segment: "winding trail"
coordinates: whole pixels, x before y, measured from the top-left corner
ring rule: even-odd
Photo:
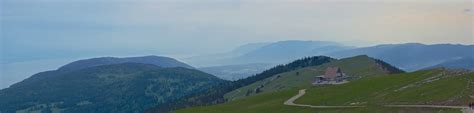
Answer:
[[[291,106],[305,107],[316,108],[354,108],[367,107],[365,106],[317,106],[302,104],[298,104],[294,103],[297,99],[301,97],[306,93],[306,89],[301,89],[298,94],[292,97],[283,103],[284,105]],[[432,105],[382,105],[385,107],[391,107],[410,108],[442,108],[457,109],[461,109],[462,113],[474,113],[474,109],[464,106],[450,106]]]
[[[442,108],[457,109],[461,109],[462,113],[474,113],[474,109],[468,108],[470,107],[462,106],[449,106],[433,105],[383,105],[386,107],[394,107],[407,108],[411,108],[409,107],[414,108]]]
[[[422,108],[442,108],[457,109],[467,109],[470,107],[458,106],[448,106],[432,105],[383,105],[386,107],[402,107],[406,108],[407,107]]]
[[[315,106],[311,105],[299,104],[295,104],[294,101],[301,97],[306,93],[306,89],[299,90],[299,93],[296,95],[292,97],[283,103],[284,105],[293,106],[303,107],[318,108],[351,108],[366,107],[364,106]]]

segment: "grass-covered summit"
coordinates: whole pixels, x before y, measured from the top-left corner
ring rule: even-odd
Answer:
[[[297,68],[280,73],[276,73],[264,79],[255,82],[246,86],[244,86],[226,94],[225,98],[229,100],[233,100],[242,98],[253,95],[259,93],[266,92],[270,92],[283,90],[304,88],[313,86],[311,84],[313,81],[315,76],[323,75],[327,67],[339,67],[348,75],[350,80],[354,80],[365,77],[374,76],[378,76],[390,74],[395,73],[402,73],[403,71],[384,62],[364,55],[360,55],[362,56],[357,56],[348,58],[340,59],[339,60],[335,59],[330,60],[330,62],[322,63],[318,65],[301,66],[301,68]]]

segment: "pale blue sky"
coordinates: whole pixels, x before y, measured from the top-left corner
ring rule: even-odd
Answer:
[[[314,40],[333,41],[357,45],[369,45],[387,43],[396,43],[417,42],[430,44],[437,43],[450,43],[473,44],[473,18],[472,11],[474,4],[469,0],[304,0],[1,0],[1,50],[2,75],[28,76],[46,67],[53,68],[75,59],[87,57],[104,56],[127,56],[148,55],[152,54],[178,57],[227,51],[239,45],[252,42],[271,42],[283,40]],[[29,73],[18,73],[16,69],[33,65],[40,65],[39,61],[53,62],[55,58],[63,61],[53,64],[46,64],[41,68],[31,68]]]
[[[472,17],[462,11],[472,8],[472,2],[468,0],[450,0],[450,2],[441,2],[447,0],[426,0],[416,1],[383,0],[377,2],[370,0],[355,0],[351,2],[343,2],[348,0],[263,0],[258,1],[250,0],[93,0],[2,0],[2,40],[7,43],[2,45],[7,62],[15,60],[22,60],[18,57],[49,57],[53,56],[62,57],[66,56],[122,54],[142,54],[146,53],[161,54],[184,55],[219,52],[229,50],[234,47],[246,43],[285,40],[289,39],[320,40],[349,42],[353,41],[371,43],[401,43],[410,42],[433,43],[455,43],[472,44]]]

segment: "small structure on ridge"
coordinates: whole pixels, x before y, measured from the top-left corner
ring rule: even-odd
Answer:
[[[314,82],[311,84],[315,85],[332,84],[341,84],[349,82],[347,80],[348,76],[338,67],[328,67],[324,75],[316,76]]]

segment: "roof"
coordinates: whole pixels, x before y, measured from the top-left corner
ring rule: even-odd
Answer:
[[[342,72],[339,67],[328,67],[326,70],[325,74],[324,75],[325,78],[335,78],[336,77],[338,72],[341,73],[342,73]]]

